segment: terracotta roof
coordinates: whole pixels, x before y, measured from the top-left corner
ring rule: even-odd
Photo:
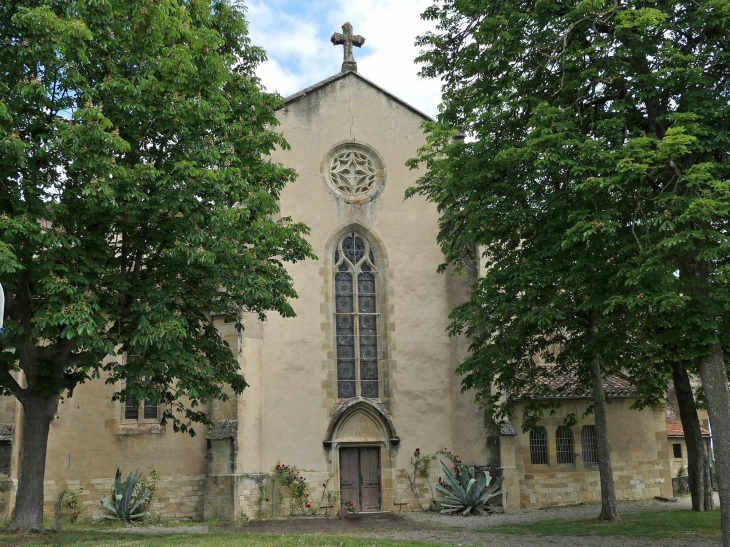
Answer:
[[[628,377],[624,376],[623,374],[617,373],[604,380],[604,388],[609,396],[631,396],[635,394],[635,387],[631,382]]]
[[[679,422],[672,421],[667,419],[666,422],[667,437],[684,437],[683,425]],[[701,432],[703,437],[709,437],[710,435],[709,431],[701,427]]]
[[[583,398],[592,397],[590,389],[579,383],[576,374],[557,369],[554,364],[539,365],[543,372],[537,380],[538,389],[534,390],[526,390],[521,393],[519,398],[529,398],[532,392],[532,397],[539,398]],[[604,390],[609,397],[636,397],[636,389],[627,376],[617,373],[604,380]]]

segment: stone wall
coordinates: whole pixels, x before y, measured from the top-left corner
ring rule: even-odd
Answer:
[[[203,516],[204,492],[206,479],[205,475],[188,476],[177,475],[173,476],[163,476],[157,485],[150,509],[152,516],[167,519],[201,520]],[[53,515],[53,508],[57,495],[64,489],[73,490],[78,494],[82,512],[79,519],[89,519],[94,514],[106,513],[100,502],[104,496],[110,497],[114,477],[103,477],[99,478],[77,480],[71,479],[53,479],[44,481],[44,511],[48,516]]]
[[[405,503],[405,505],[399,506],[398,510],[407,511],[420,511],[424,509],[428,509],[433,502],[433,498],[439,496],[439,493],[435,486],[438,482],[438,475],[430,468],[428,477],[419,476],[415,478],[413,487],[408,475],[413,481],[412,470],[401,469],[396,471],[396,498],[392,503]],[[418,496],[414,494],[414,486]]]
[[[330,473],[302,471],[307,480],[308,488],[302,508],[294,501],[288,490],[277,483],[274,488],[273,473],[246,473],[209,476],[205,488],[205,498],[204,519],[217,518],[228,521],[249,518],[283,517],[300,514],[304,511],[311,514],[324,513],[324,505],[332,505],[328,510],[329,515],[339,510],[339,501],[335,497],[336,489],[332,483]]]
[[[687,475],[688,471],[688,459],[687,446],[684,437],[668,437],[668,447],[669,461],[671,469],[671,478],[679,477],[681,471],[681,476]],[[673,446],[675,444],[680,444],[681,456],[680,458],[675,457]],[[709,455],[710,449],[710,442],[709,438],[705,438],[704,441],[705,450]]]
[[[683,437],[675,437],[671,438],[668,438],[668,445],[669,459],[671,470],[671,477],[678,477],[683,468],[683,475],[687,474],[688,459],[687,458],[687,448],[685,440]],[[673,444],[680,444],[681,457],[675,458]]]
[[[560,472],[525,474],[520,487],[520,506],[526,508],[547,507],[561,505],[568,505],[586,502],[600,502],[601,498],[599,473],[597,464],[592,464],[595,469],[567,470]],[[650,499],[656,496],[666,495],[666,479],[663,466],[652,462],[637,462],[633,466],[614,465],[613,472],[617,499]]]

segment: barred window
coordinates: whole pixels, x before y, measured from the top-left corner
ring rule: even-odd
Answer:
[[[379,279],[375,252],[367,238],[356,232],[350,232],[340,239],[335,250],[334,263],[336,356],[337,370],[337,398],[350,398],[358,396],[369,398],[380,398],[379,376],[381,343],[380,338],[380,318],[378,302]]]
[[[556,446],[557,464],[570,464],[575,463],[574,451],[573,434],[572,429],[562,426],[557,428],[556,433]]]
[[[535,465],[548,464],[547,443],[547,434],[545,428],[540,427],[530,431],[529,438],[530,448],[531,464]]]
[[[145,398],[141,404],[135,396],[131,395],[126,398],[124,412],[125,420],[139,420],[140,412],[140,407],[142,410],[142,415],[144,420],[154,420],[158,419],[158,404],[153,404],[150,398]],[[125,358],[127,364],[131,363],[139,359],[139,355],[129,355]],[[151,380],[146,376],[144,380],[146,384],[150,384]]]
[[[595,427],[594,425],[587,425],[582,427],[581,435],[582,457],[584,463],[598,463],[597,439]]]

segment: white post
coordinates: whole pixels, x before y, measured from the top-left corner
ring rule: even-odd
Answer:
[[[4,323],[4,313],[5,297],[3,289],[2,284],[0,284],[0,330],[2,330]]]

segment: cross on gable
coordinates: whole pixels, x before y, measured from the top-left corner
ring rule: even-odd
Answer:
[[[332,45],[343,45],[343,59],[342,72],[351,71],[357,71],[357,67],[353,55],[353,45],[357,47],[362,47],[366,39],[359,35],[353,35],[353,26],[347,21],[342,27],[343,33],[335,32],[331,38]]]

